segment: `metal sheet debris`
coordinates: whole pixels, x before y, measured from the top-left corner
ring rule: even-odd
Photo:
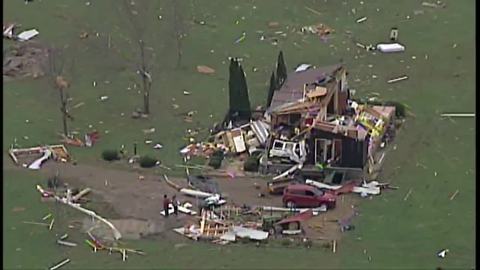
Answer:
[[[38,35],[39,33],[36,29],[32,29],[30,30],[24,31],[16,36],[21,41],[27,41]]]
[[[237,237],[242,238],[248,238],[252,240],[259,240],[259,241],[267,239],[269,234],[268,232],[261,231],[243,227],[239,226],[233,226],[233,231]]]

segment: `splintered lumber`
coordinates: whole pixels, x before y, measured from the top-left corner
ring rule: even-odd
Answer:
[[[399,76],[401,77],[394,78],[387,81],[387,83],[394,83],[408,79],[408,76]]]
[[[336,240],[333,240],[333,244],[332,247],[333,253],[336,253]]]
[[[50,213],[48,214],[42,218],[42,220],[46,220],[52,216],[52,214]]]
[[[443,117],[475,117],[475,113],[444,113],[440,115]]]
[[[406,201],[412,192],[412,189],[409,189],[408,193],[406,195],[403,200]]]
[[[278,175],[274,177],[273,176],[273,180],[282,179],[280,178],[286,177],[291,173],[295,172],[296,170],[301,168],[303,166],[300,164],[299,164],[292,166],[292,167],[279,175]]]
[[[367,17],[362,17],[356,20],[357,23],[361,23],[367,20]]]
[[[76,247],[77,245],[77,243],[70,242],[61,240],[57,240],[57,243],[61,245],[72,247]]]
[[[86,188],[84,189],[74,196],[72,198],[73,201],[77,201],[78,200],[82,197],[89,193],[91,190],[90,188]]]
[[[63,266],[70,262],[70,258],[69,260],[68,258],[64,260],[53,266],[48,269],[50,270],[54,270],[58,269]]]
[[[175,183],[169,180],[167,176],[167,175],[164,174],[163,177],[164,175],[164,179],[168,185],[172,187],[178,191],[179,191],[183,188],[181,187]]]
[[[306,9],[312,12],[313,13],[318,14],[316,15],[320,15],[322,14],[318,11],[311,8],[307,6],[305,6],[305,10]]]
[[[48,228],[49,224],[47,223],[32,222],[26,221],[21,222],[25,224],[31,224],[36,225],[47,226]]]
[[[55,219],[53,218],[50,223],[49,225],[49,229],[50,231],[53,227],[53,226]]]
[[[458,188],[452,195],[450,198],[450,200],[453,200],[459,192]]]

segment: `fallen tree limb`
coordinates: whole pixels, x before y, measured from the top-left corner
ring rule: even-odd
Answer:
[[[172,187],[178,191],[179,191],[183,188],[182,187],[173,182],[168,179],[167,175],[164,174],[163,177],[164,175],[164,179],[167,184]]]
[[[58,201],[78,210],[101,221],[111,228],[114,234],[115,239],[117,240],[121,238],[121,233],[117,230],[113,224],[104,218],[95,213],[94,211],[83,208],[77,204],[67,201],[65,198],[61,198],[55,195],[54,198]],[[45,194],[46,192],[41,186],[37,185],[37,189],[41,194]],[[53,222],[50,224],[53,225]]]
[[[86,188],[84,189],[74,196],[72,198],[73,201],[77,201],[78,200],[82,197],[89,193],[91,190],[90,188]]]

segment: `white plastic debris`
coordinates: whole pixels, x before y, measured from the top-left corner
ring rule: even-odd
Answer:
[[[101,96],[100,99],[101,101],[105,101],[108,100],[109,97],[107,96]]]
[[[401,52],[405,51],[405,46],[402,45],[398,43],[392,43],[390,44],[377,44],[377,50],[384,53]]]
[[[17,36],[20,41],[27,41],[38,35],[39,33],[36,29],[32,29],[30,30],[24,31]]]
[[[307,70],[312,66],[309,64],[302,64],[300,65],[296,68],[295,72],[299,72]]]
[[[159,144],[156,144],[152,147],[155,149],[159,149],[163,148],[163,145]]]
[[[449,249],[445,249],[441,250],[441,251],[437,253],[437,256],[441,258],[445,258],[446,255],[449,251]]]

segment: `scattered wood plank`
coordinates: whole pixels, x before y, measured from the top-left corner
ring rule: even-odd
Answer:
[[[47,226],[48,228],[49,224],[47,223],[32,222],[28,221],[24,221],[21,223],[27,224],[31,224],[36,225]]]
[[[450,198],[450,200],[453,200],[459,192],[458,188],[452,195]]]
[[[73,106],[71,107],[74,109],[78,108],[86,104],[83,102],[79,102],[81,103],[76,104]]]
[[[387,83],[394,83],[408,79],[408,76],[404,75],[402,76],[401,76],[388,80]]]
[[[332,247],[333,253],[336,253],[336,240],[333,240],[333,244]]]
[[[49,225],[49,229],[50,231],[53,227],[53,226],[55,219],[53,218],[50,223]]]
[[[356,20],[357,23],[361,23],[367,20],[367,17],[362,17]]]
[[[403,200],[406,201],[412,192],[412,189],[409,189],[408,193],[406,195]]]
[[[70,258],[69,260],[68,258],[64,260],[53,266],[48,269],[50,270],[54,270],[58,269],[63,266],[70,262]]]
[[[475,113],[444,113],[440,115],[443,117],[475,117]]]
[[[318,11],[313,9],[307,6],[305,6],[305,10],[306,9],[312,12],[313,13],[317,14],[318,15],[323,15]]]
[[[74,196],[72,198],[73,201],[77,201],[78,200],[82,197],[89,193],[91,190],[90,188],[86,188],[84,189]]]
[[[57,240],[57,243],[61,245],[72,247],[76,247],[77,245],[77,243],[60,240]]]
[[[52,216],[52,214],[50,213],[48,214],[42,218],[42,220],[46,220]]]

